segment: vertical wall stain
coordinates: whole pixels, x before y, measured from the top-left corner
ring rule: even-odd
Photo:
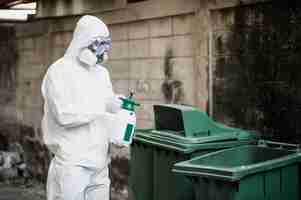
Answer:
[[[168,49],[165,55],[164,62],[164,71],[165,79],[161,86],[161,90],[163,94],[165,99],[165,103],[169,103],[178,104],[182,102],[184,97],[183,82],[174,78],[173,64],[172,60],[173,56],[172,50],[170,49]]]
[[[15,36],[14,27],[12,26],[6,26],[2,25],[1,27],[0,25],[0,55],[1,53],[0,62],[0,89],[3,90],[3,89],[7,91],[8,90],[12,92],[14,92],[16,87],[16,60],[18,59],[16,46],[15,41]]]
[[[4,150],[7,149],[7,144],[13,140],[13,135],[17,134],[17,129],[15,130],[12,129],[14,123],[16,119],[16,107],[15,103],[16,97],[16,69],[17,51],[15,41],[15,32],[13,26],[5,25],[1,25],[0,28],[0,89],[0,138],[1,136],[0,145]]]

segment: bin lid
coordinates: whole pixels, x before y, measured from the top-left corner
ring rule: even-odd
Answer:
[[[196,144],[212,142],[223,141],[234,140],[245,139],[249,139],[250,137],[250,133],[242,131],[224,132],[216,132],[208,135],[204,135],[197,137],[190,138],[188,137],[184,137],[176,134],[172,131],[167,131],[169,130],[163,131],[159,131],[155,129],[149,129],[145,130],[141,129],[136,131],[136,137],[144,138],[149,139],[155,139],[161,141],[168,141],[177,143],[182,144]]]
[[[254,139],[251,139],[250,135],[243,133],[243,138],[238,132],[234,132],[230,134],[222,133],[214,135],[208,136],[204,136],[196,138],[188,138],[180,136],[170,133],[166,131],[162,132],[157,130],[151,129],[146,130],[137,130],[134,137],[134,142],[138,142],[155,146],[166,149],[180,152],[185,153],[191,153],[198,150],[211,150],[216,149],[229,148],[245,144],[249,144],[255,141]]]
[[[173,168],[173,172],[184,174],[190,176],[195,176],[204,177],[222,180],[233,181],[237,181],[248,175],[258,173],[264,171],[282,167],[301,161],[301,154],[299,151],[295,151],[283,149],[279,149],[261,146],[253,145],[245,145],[239,147],[223,150],[201,156],[199,156],[187,161],[176,163]]]
[[[168,132],[171,136],[171,134],[180,136],[188,138],[193,138],[203,136],[208,136],[217,133],[229,133],[231,136],[233,132],[238,132],[242,130],[236,128],[232,128],[224,125],[220,123],[216,122],[211,118],[204,112],[195,107],[191,106],[178,105],[174,104],[159,104],[154,106],[155,130],[163,132]],[[227,134],[223,134],[224,137]]]
[[[215,149],[228,148],[243,144],[254,142],[255,136],[249,132],[236,128],[228,127],[213,120],[205,113],[192,106],[187,106],[171,104],[161,104],[159,105],[154,105],[155,121],[155,129],[137,130],[134,137],[134,142],[140,142],[149,144],[186,153],[195,151],[201,149]]]

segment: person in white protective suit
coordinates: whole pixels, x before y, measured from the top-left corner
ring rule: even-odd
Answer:
[[[74,31],[72,40],[64,56],[50,66],[43,80],[42,87],[42,93],[44,100],[44,115],[42,121],[42,126],[44,141],[47,146],[55,156],[52,160],[49,169],[47,181],[47,200],[109,200],[109,192],[110,180],[108,174],[108,165],[110,161],[108,151],[110,139],[110,131],[107,125],[114,119],[114,115],[120,107],[120,103],[113,91],[108,71],[100,64],[106,60],[111,46],[110,34],[106,25],[99,19],[93,16],[86,15],[79,20]]]

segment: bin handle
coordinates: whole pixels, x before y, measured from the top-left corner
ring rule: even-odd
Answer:
[[[296,151],[300,151],[301,149],[301,148],[300,144],[293,144],[278,142],[269,141],[265,140],[259,140],[258,142],[258,146],[267,147],[269,146],[267,145],[274,145],[278,146],[278,149],[284,149],[286,146],[286,148],[291,147],[296,149]]]

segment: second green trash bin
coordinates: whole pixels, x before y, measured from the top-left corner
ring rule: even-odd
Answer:
[[[170,105],[154,105],[155,121],[155,129],[143,130],[138,130],[135,135],[131,149],[130,174],[130,189],[133,194],[133,200],[194,200],[193,184],[183,175],[177,175],[171,172],[173,165],[177,162],[186,160],[198,155],[202,155],[219,150],[252,143],[254,140],[250,133],[239,129],[231,128],[215,122],[204,113],[193,107],[188,106]]]
[[[248,145],[220,151],[212,153],[175,164],[173,171],[179,174],[186,175],[194,184],[196,200],[283,200],[287,199],[292,200],[299,200],[299,187],[300,183],[299,178],[300,173],[299,162],[301,158],[301,154],[298,149],[290,150],[283,148],[284,144],[279,143],[282,148],[272,148],[265,144],[270,142],[262,142],[258,145]],[[276,143],[271,142],[274,146]],[[286,145],[290,147],[293,145]]]

